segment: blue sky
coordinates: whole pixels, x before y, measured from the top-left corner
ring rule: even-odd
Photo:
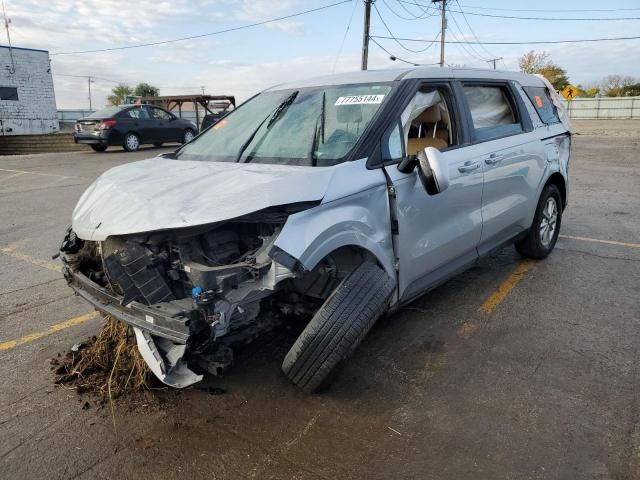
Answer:
[[[359,68],[363,18],[363,0],[354,1],[295,18],[226,34],[160,46],[82,55],[57,55],[51,56],[58,108],[87,108],[87,80],[63,75],[91,75],[97,77],[92,87],[94,105],[102,106],[116,81],[132,84],[143,81],[159,86],[162,94],[200,93],[202,85],[210,94],[234,94],[241,100],[266,87],[287,80]],[[144,43],[209,32],[265,20],[333,3],[338,0],[141,0],[135,1],[103,0],[5,0],[7,14],[11,19],[12,42],[16,46],[46,49],[52,53],[112,47],[136,43]],[[451,13],[447,39],[474,40],[472,30],[480,41],[524,41],[629,36],[640,36],[640,20],[577,22],[512,20],[477,16],[470,13],[544,17],[640,17],[640,0],[613,0],[601,2],[593,0],[541,1],[457,0],[450,0],[450,9],[467,11],[468,26],[461,13]],[[640,77],[640,40],[585,44],[530,46],[525,45],[469,47],[446,45],[446,61],[451,64],[487,68],[486,57],[504,57],[498,67],[516,70],[518,56],[531,49],[548,51],[554,61],[566,69],[573,84],[594,85],[606,74],[619,74]],[[411,0],[377,0],[375,4],[390,29],[398,37],[433,39],[440,30],[439,16],[413,20],[399,18],[421,14],[420,7],[411,4]],[[422,53],[408,52],[392,40],[377,40],[396,56],[418,63],[438,62],[439,46],[435,45]],[[389,60],[389,55],[371,43],[369,68],[394,68],[403,64]],[[374,8],[372,14],[371,35],[389,35]],[[422,44],[405,42],[405,46],[414,49],[425,48]],[[631,9],[639,9],[604,12],[587,9]],[[543,11],[510,11],[529,8]],[[414,0],[427,5],[429,0]],[[557,12],[562,8],[575,12]],[[339,50],[346,31],[344,46]]]

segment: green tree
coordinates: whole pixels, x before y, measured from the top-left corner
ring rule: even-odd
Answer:
[[[625,85],[622,89],[623,96],[640,96],[640,83],[634,83],[636,84]]]
[[[124,84],[119,84],[112,89],[112,95],[108,96],[107,100],[108,100],[109,105],[115,106],[124,104],[127,96],[132,95],[133,91],[128,85]]]
[[[556,90],[561,90],[570,83],[565,70],[552,62],[550,54],[546,52],[536,52],[532,50],[519,57],[519,63],[520,71],[531,74],[541,74],[551,83]]]
[[[158,88],[147,83],[139,83],[134,90],[134,95],[143,97],[146,96],[159,96],[159,90]]]
[[[553,86],[557,90],[562,90],[569,84],[569,80],[566,74],[565,70],[558,66],[553,64],[548,64],[537,71],[536,73],[543,75]]]

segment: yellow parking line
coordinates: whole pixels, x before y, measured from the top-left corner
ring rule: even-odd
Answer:
[[[16,347],[39,339],[65,329],[84,323],[95,318],[100,314],[95,311],[90,313],[76,317],[54,325],[43,331],[29,334],[17,339],[0,343],[0,351],[5,351],[10,350]]]
[[[487,299],[479,308],[484,313],[489,314],[504,300],[511,291],[529,270],[534,266],[536,262],[530,259],[526,259],[521,261],[511,274],[498,288],[494,293],[490,295]]]
[[[60,273],[62,269],[60,265],[55,263],[35,258],[23,253],[15,251],[13,248],[7,247],[0,248],[0,253],[4,254],[23,261]]]
[[[607,240],[596,239],[587,237],[574,236],[568,235],[559,235],[560,238],[562,238],[582,241],[615,245],[633,248],[640,248],[640,244],[631,243],[615,241]]]

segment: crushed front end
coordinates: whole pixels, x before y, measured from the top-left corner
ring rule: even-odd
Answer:
[[[70,227],[61,248],[65,276],[71,288],[100,311],[127,323],[134,329],[139,349],[155,375],[166,384],[181,388],[201,380],[204,371],[220,376],[233,365],[233,346],[250,341],[276,324],[278,316],[264,311],[300,312],[305,309],[299,290],[292,286],[299,269],[294,260],[274,247],[275,239],[291,211],[282,206],[211,225],[147,233],[108,237],[103,241],[90,241],[79,239]],[[275,301],[278,309],[272,308]]]

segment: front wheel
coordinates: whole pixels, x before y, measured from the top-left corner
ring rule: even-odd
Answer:
[[[124,139],[123,147],[126,151],[131,152],[138,150],[140,143],[139,137],[134,133],[127,133]]]
[[[102,152],[106,151],[107,147],[106,145],[90,145],[91,148],[96,152]]]
[[[190,143],[188,142],[192,141],[195,136],[195,132],[191,129],[186,129],[183,135],[183,144]]]
[[[552,184],[548,184],[543,190],[539,200],[534,218],[533,223],[526,237],[515,244],[517,251],[524,256],[535,259],[541,259],[546,257],[553,249],[556,243],[558,237],[561,224],[562,214],[562,204],[561,195],[557,187]]]
[[[291,381],[308,393],[313,393],[319,389],[338,363],[350,355],[361,342],[366,334],[385,310],[395,287],[395,280],[377,265],[371,262],[365,262],[348,274],[319,309],[288,352],[282,364],[282,370]]]

